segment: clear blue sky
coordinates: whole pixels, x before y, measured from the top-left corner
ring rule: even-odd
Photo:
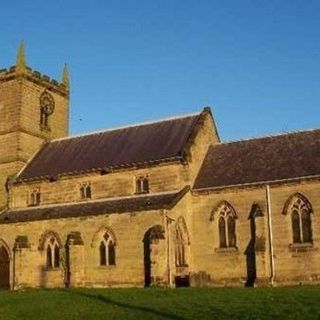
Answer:
[[[59,80],[64,61],[69,63],[72,84],[71,101],[71,133],[84,132],[197,111],[208,105],[212,106],[222,140],[230,140],[285,131],[320,127],[320,1],[270,0],[266,1],[164,0],[91,0],[19,1],[13,0],[1,2],[0,37],[0,67],[7,67],[15,63],[16,50],[20,39],[25,39],[28,65]]]

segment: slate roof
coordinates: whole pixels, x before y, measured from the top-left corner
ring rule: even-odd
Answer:
[[[194,185],[193,189],[210,188],[237,185],[267,181],[271,181],[296,178],[308,176],[320,175],[320,129],[304,131],[279,135],[226,143],[217,144],[210,147]]]
[[[45,145],[26,166],[15,181],[34,179],[41,177],[55,178],[59,175],[88,172],[97,170],[113,168],[129,167],[134,165],[163,162],[182,159],[184,155],[184,148],[193,134],[202,113],[150,123],[110,130],[102,132],[79,136],[54,140]]]
[[[21,222],[66,218],[92,216],[115,213],[120,213],[140,211],[147,211],[161,209],[170,209],[191,189],[188,185],[181,190],[173,192],[157,194],[152,195],[152,194],[112,199],[89,201],[73,204],[38,206],[20,209],[9,209],[0,214],[0,224],[5,224]]]

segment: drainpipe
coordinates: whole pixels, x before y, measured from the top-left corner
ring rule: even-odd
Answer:
[[[275,269],[274,259],[273,240],[272,221],[271,201],[270,192],[270,187],[268,183],[266,186],[267,211],[268,223],[268,232],[269,244],[270,264],[270,283],[272,287],[274,285]]]

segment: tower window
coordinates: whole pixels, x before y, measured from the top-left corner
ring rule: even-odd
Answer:
[[[140,176],[142,177],[137,177],[135,183],[135,192],[139,194],[142,193],[148,193],[149,191],[149,180],[147,176]]]
[[[52,96],[46,91],[41,95],[40,100],[40,127],[43,129],[48,129],[49,127],[49,117],[53,114],[54,108],[54,100]]]

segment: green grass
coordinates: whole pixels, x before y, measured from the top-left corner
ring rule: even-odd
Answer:
[[[175,320],[190,319],[304,319],[320,319],[320,286],[304,286],[300,287],[266,288],[228,288],[206,289],[192,288],[170,289],[73,289],[37,290],[18,292],[0,291],[0,319],[8,320],[13,319],[75,319],[79,320],[102,319],[171,319]]]

